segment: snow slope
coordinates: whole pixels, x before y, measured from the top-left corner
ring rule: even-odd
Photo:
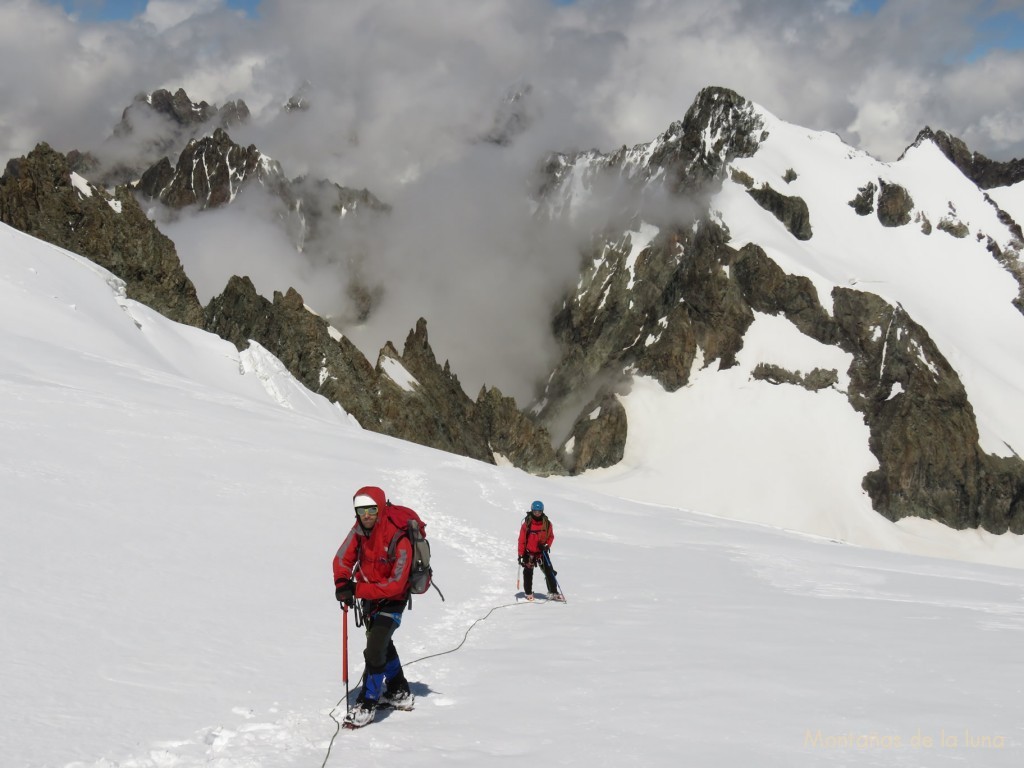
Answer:
[[[368,765],[644,765],[771,766],[840,765],[1017,766],[1024,754],[1024,730],[1018,716],[1024,633],[1024,571],[853,547],[816,537],[603,495],[597,481],[536,478],[362,431],[334,406],[300,388],[260,349],[239,355],[229,343],[168,321],[124,297],[121,282],[84,260],[0,226],[0,470],[5,505],[0,520],[0,763],[18,768],[257,768]],[[351,521],[350,493],[371,482],[427,518],[443,603],[433,594],[418,597],[396,637],[418,700],[413,713],[389,713],[363,731],[339,733],[330,713],[343,696],[340,612],[333,598],[330,562]],[[553,556],[568,604],[516,601],[515,539],[523,513],[533,498],[544,498],[557,530]],[[360,633],[350,625],[352,690],[359,673]],[[820,418],[849,421],[824,399]],[[674,481],[640,466],[651,487]],[[864,527],[899,529],[879,519]]]

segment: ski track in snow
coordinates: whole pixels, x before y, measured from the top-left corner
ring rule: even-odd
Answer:
[[[478,569],[482,579],[463,599],[454,593],[455,585],[450,585],[440,618],[416,632],[421,642],[398,642],[404,663],[408,665],[420,657],[454,649],[462,641],[471,625],[494,607],[514,600],[510,579],[514,572],[494,565],[514,562],[514,530],[510,530],[508,539],[499,539],[478,529],[469,527],[443,512],[443,504],[430,493],[429,475],[426,471],[407,470],[389,474],[390,487],[401,489],[402,497],[394,500],[415,509],[427,523],[427,533],[432,545],[432,558],[436,583],[441,590],[445,591],[444,560],[453,556],[448,551],[454,549],[454,555]],[[505,506],[496,502],[486,484],[479,483],[477,489],[484,502],[468,491],[460,504],[478,504],[482,514],[487,514],[493,506]],[[424,663],[429,665],[429,677],[436,682],[444,681],[452,669],[454,663],[443,656],[438,659],[428,659]],[[427,594],[415,597],[414,601],[440,599],[432,588]],[[444,707],[448,702],[443,697],[433,703]],[[409,673],[410,681],[416,681],[415,670]],[[418,620],[418,614],[412,613],[410,621]]]

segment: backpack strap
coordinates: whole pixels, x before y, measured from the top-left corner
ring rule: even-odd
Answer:
[[[395,552],[398,543],[403,536],[413,540],[407,528],[403,529],[398,529],[392,538],[387,549],[387,557],[389,561],[393,561],[395,558]],[[410,520],[408,525],[415,525],[414,521]]]
[[[394,562],[397,545],[403,536],[409,539],[411,544],[412,539],[407,528],[397,530],[390,542],[387,549],[387,558],[389,562]],[[406,599],[407,607],[410,611],[412,608],[411,586],[407,586]],[[413,563],[411,559],[408,565],[411,574],[411,570]],[[408,525],[415,525],[415,521],[410,520]]]
[[[546,534],[550,531],[551,525],[550,521],[546,513],[542,513],[543,529]],[[532,513],[528,513],[524,518],[523,525],[526,526],[531,522]]]

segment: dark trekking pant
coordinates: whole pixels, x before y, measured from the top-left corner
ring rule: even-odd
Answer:
[[[533,590],[534,565],[539,566],[543,573],[545,578],[548,593],[557,593],[558,590],[554,572],[539,555],[529,555],[529,558],[523,568],[525,594],[531,594]]]
[[[367,644],[364,651],[365,667],[364,687],[362,699],[378,701],[383,691],[386,680],[388,689],[409,689],[397,650],[391,638],[401,622],[401,613],[397,614],[378,614],[367,620]]]

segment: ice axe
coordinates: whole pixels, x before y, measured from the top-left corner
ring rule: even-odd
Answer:
[[[342,634],[343,644],[343,680],[345,687],[346,712],[349,705],[349,683],[348,660],[348,606],[343,603],[343,630]]]

